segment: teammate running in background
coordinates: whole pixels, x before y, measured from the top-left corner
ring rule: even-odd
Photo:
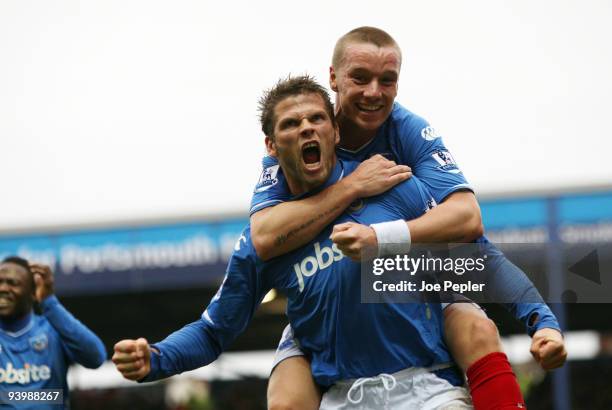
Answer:
[[[54,293],[53,274],[49,266],[37,264],[30,265],[26,260],[18,257],[6,257],[0,265],[0,391],[2,395],[0,407],[38,410],[68,408],[69,396],[66,374],[70,364],[77,363],[89,368],[97,368],[105,361],[106,353],[102,341],[90,330],[71,315],[60,303]],[[50,403],[49,396],[31,400],[10,400],[9,392],[40,392],[41,389],[55,389],[63,392],[63,402],[59,405]],[[41,315],[34,314],[33,307],[36,302],[40,305]]]
[[[453,408],[471,409],[469,395],[463,385],[462,375],[454,368],[442,337],[442,314],[440,304],[416,303],[393,304],[389,303],[361,304],[360,264],[343,255],[330,239],[331,225],[299,249],[268,261],[262,261],[255,252],[248,227],[242,234],[231,257],[223,284],[200,319],[150,347],[145,339],[119,341],[115,346],[113,361],[124,377],[133,380],[152,381],[211,363],[245,329],[262,299],[271,288],[283,289],[289,297],[287,314],[302,348],[311,358],[312,372],[317,383],[330,389],[322,396],[321,409],[364,409],[385,408],[392,410]],[[262,98],[262,122],[267,129],[267,151],[278,157],[286,175],[292,196],[308,197],[351,175],[358,163],[336,159],[335,147],[339,138],[332,105],[325,89],[307,77],[298,77],[280,82]],[[349,222],[368,230],[366,225],[396,218],[411,219],[423,214],[433,199],[425,187],[415,177],[369,200],[358,210],[343,213],[333,223]],[[319,156],[317,163],[304,163],[302,152],[306,147],[316,147]]]
[[[358,258],[364,246],[377,246],[383,255],[391,243],[468,242],[475,240],[484,242],[479,208],[473,192],[437,133],[426,121],[393,102],[396,96],[401,63],[401,52],[396,42],[385,31],[370,27],[360,27],[341,37],[335,47],[330,70],[330,86],[336,93],[336,116],[340,131],[339,157],[344,159],[365,161],[355,173],[309,198],[288,202],[291,195],[281,168],[273,157],[264,158],[264,171],[254,194],[251,210],[252,240],[259,256],[266,260],[293,250],[311,240],[358,198],[380,193],[364,187],[370,176],[377,175],[389,177],[384,183],[395,183],[410,176],[408,169],[397,164],[409,165],[414,173],[428,188],[438,206],[420,217],[405,222],[398,220],[380,226],[375,230],[352,229],[350,225],[338,226],[336,232],[337,246],[348,256]],[[502,352],[497,327],[478,309],[470,304],[453,304],[444,310],[446,339],[455,359],[467,374],[476,407],[503,402],[518,402],[520,391],[506,357]],[[533,337],[531,352],[545,370],[557,367],[565,362],[566,352],[558,324],[551,311],[543,302],[505,304]],[[308,362],[303,358],[282,356],[283,360],[274,369],[267,392],[271,409],[299,408],[316,409],[319,401],[309,370]],[[487,286],[491,300],[542,300],[522,271],[500,254],[497,259],[498,268]],[[306,147],[301,154],[305,163],[316,162],[320,156],[315,147]],[[294,348],[290,354],[300,354]],[[385,160],[376,153],[393,160]]]

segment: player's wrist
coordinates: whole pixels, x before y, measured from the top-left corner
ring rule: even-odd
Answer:
[[[163,376],[159,374],[161,370],[161,364],[162,354],[160,350],[156,347],[152,345],[149,345],[150,353],[147,373],[143,377],[138,380],[138,383],[148,382],[157,380]]]
[[[532,337],[534,339],[538,338],[539,337],[544,337],[555,338],[560,340],[564,340],[564,336],[560,329],[555,328],[544,325],[544,326],[537,329],[534,333]]]
[[[352,174],[344,178],[337,183],[342,189],[345,194],[345,197],[349,203],[354,201],[362,197],[362,193],[360,189],[360,184],[353,181]]]
[[[378,256],[381,257],[399,254],[405,254],[410,251],[411,243],[411,235],[406,221],[400,219],[400,220],[371,224],[370,227],[374,230],[378,246]]]

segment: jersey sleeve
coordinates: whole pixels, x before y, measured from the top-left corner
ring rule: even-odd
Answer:
[[[96,368],[102,365],[106,358],[106,350],[100,338],[72,315],[69,311],[64,308],[59,301],[56,296],[52,295],[43,300],[41,304],[42,314],[56,331],[59,335],[63,349],[70,363],[78,363],[88,368]]]
[[[416,115],[401,115],[396,124],[397,142],[399,146],[396,149],[400,162],[411,166],[413,174],[417,176],[427,187],[436,201],[440,203],[448,196],[454,192],[462,190],[468,190],[473,191],[457,164],[453,156],[445,146],[440,135],[436,131],[427,121]]]
[[[265,295],[271,288],[268,281],[258,276],[254,254],[246,242],[248,238],[243,235],[238,241],[228,266],[224,280],[200,319],[171,334],[167,338],[153,346],[160,353],[152,353],[150,374],[142,381],[151,381],[167,377],[204,366],[214,361],[235,339],[249,324],[255,311]]]
[[[290,192],[281,168],[276,158],[269,156],[265,156],[262,161],[263,170],[253,193],[249,214],[251,215],[263,209],[286,201],[290,199]]]
[[[545,303],[538,290],[524,272],[507,258],[501,251],[483,236],[478,241],[483,252],[488,258],[490,268],[486,279],[488,283],[485,294],[490,301],[504,301],[500,304],[505,308],[520,322],[524,324],[528,334],[532,336],[537,331],[543,328],[552,328],[561,332],[561,328],[553,312]]]
[[[391,191],[393,201],[404,220],[409,220],[417,218],[421,216],[430,209],[436,206],[435,200],[427,188],[418,177],[413,176],[412,178],[399,184]]]

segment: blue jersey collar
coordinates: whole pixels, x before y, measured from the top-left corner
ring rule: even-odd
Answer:
[[[22,317],[17,319],[12,320],[0,319],[0,329],[6,333],[10,335],[17,335],[21,333],[21,331],[30,325],[32,320],[33,314],[31,310],[29,313]]]

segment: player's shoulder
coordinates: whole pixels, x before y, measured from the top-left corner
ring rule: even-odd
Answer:
[[[58,332],[45,316],[36,314],[34,317],[34,325],[29,333],[28,342],[33,349],[39,352],[41,352],[49,348],[53,350],[57,348],[60,340],[61,340],[61,336]]]
[[[401,196],[405,195],[406,193],[411,194],[416,193],[421,191],[423,184],[417,176],[413,175],[410,178],[399,183],[390,189],[389,191],[400,195]]]
[[[360,164],[360,162],[352,160],[347,160],[339,158],[336,159],[340,162],[340,163],[342,167],[342,173],[341,178],[343,178],[347,176],[353,172]]]
[[[406,126],[413,126],[417,127],[424,124],[428,124],[424,118],[417,114],[409,110],[398,102],[394,102],[392,111],[389,118],[391,122],[397,125]]]
[[[260,193],[269,189],[278,183],[278,178],[280,167],[277,158],[267,155],[262,158],[262,171],[254,191],[254,193]]]
[[[395,102],[392,112],[389,117],[390,125],[388,128],[392,134],[391,137],[395,136],[398,141],[403,145],[408,144],[408,147],[415,146],[419,146],[436,141],[440,137],[435,129],[430,125],[428,121],[419,115],[407,109],[397,102]]]
[[[42,332],[56,333],[55,328],[51,324],[47,318],[42,314],[33,314],[33,325],[30,331],[31,333]]]
[[[418,177],[413,175],[412,177],[398,184],[389,190],[388,200],[395,204],[401,204],[400,209],[412,218],[420,215],[437,206],[437,203],[426,186]]]

